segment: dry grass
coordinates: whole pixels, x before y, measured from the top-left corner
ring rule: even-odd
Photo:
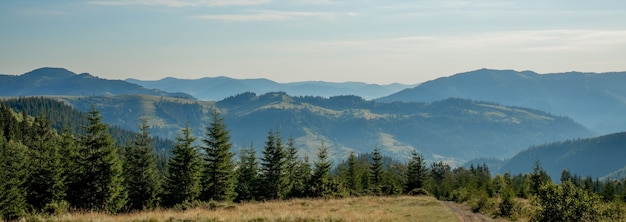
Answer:
[[[455,214],[432,197],[418,196],[401,196],[399,197],[360,197],[337,199],[299,199],[284,201],[277,201],[257,203],[248,203],[224,205],[213,210],[200,208],[190,209],[185,211],[168,209],[164,210],[144,211],[130,214],[112,215],[97,213],[79,213],[64,215],[57,218],[40,218],[46,221],[176,221],[457,221]]]

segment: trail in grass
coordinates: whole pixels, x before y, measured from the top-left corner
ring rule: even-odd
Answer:
[[[488,222],[495,221],[479,213],[474,213],[467,209],[464,209],[459,205],[453,202],[447,201],[441,201],[442,204],[451,210],[455,213],[457,217],[459,222]]]

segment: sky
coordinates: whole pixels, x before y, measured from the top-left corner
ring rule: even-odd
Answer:
[[[155,80],[170,76],[188,79],[221,76],[243,79],[265,78],[280,82],[307,81],[311,80],[337,82],[353,81],[382,84],[393,83],[413,84],[480,68],[526,70],[544,73],[575,71],[593,72],[626,71],[626,1],[617,0],[346,0],[56,0],[2,0],[0,4],[0,74],[20,74],[42,67],[62,67],[77,73],[87,72],[103,78]]]

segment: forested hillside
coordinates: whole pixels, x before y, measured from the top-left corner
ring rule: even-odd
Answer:
[[[530,71],[497,70],[482,69],[474,71],[461,73],[448,77],[439,78],[376,100],[390,102],[396,101],[431,102],[453,97],[495,102],[500,104],[526,107],[541,110],[557,115],[567,116],[591,129],[599,134],[605,134],[626,131],[626,121],[621,114],[626,113],[626,85],[626,72],[596,73],[587,73],[575,72],[548,74],[540,74]]]
[[[626,167],[626,163],[623,157],[626,156],[626,132],[622,132],[593,138],[581,139],[574,139],[542,145],[534,146],[521,152],[505,162],[500,168],[496,170],[499,173],[509,172],[515,174],[529,172],[532,166],[535,161],[540,161],[548,174],[553,178],[559,178],[563,170],[567,170],[571,172],[575,172],[579,175],[585,177],[597,178],[607,176]]]
[[[540,221],[574,221],[623,220],[623,203],[626,193],[624,180],[596,181],[571,174],[563,174],[560,185],[554,185],[539,163],[535,162],[533,173],[516,175],[506,174],[492,177],[489,168],[484,165],[454,168],[443,162],[426,163],[423,155],[415,150],[403,161],[392,161],[383,155],[378,147],[371,148],[371,154],[359,155],[351,151],[339,166],[329,160],[329,147],[321,140],[312,161],[307,157],[300,157],[294,139],[281,136],[278,131],[268,130],[260,153],[251,147],[237,151],[239,155],[235,157],[230,131],[221,114],[212,111],[202,136],[194,137],[188,127],[181,128],[164,169],[158,166],[158,157],[150,138],[149,126],[145,118],[140,119],[139,131],[127,145],[116,144],[98,110],[93,107],[83,116],[88,120],[80,127],[84,132],[56,131],[44,111],[39,117],[30,116],[27,111],[18,112],[2,103],[0,107],[0,218],[6,220],[45,220],[88,212],[116,214],[154,209],[158,207],[183,211],[194,208],[215,209],[234,202],[281,200],[296,198],[337,198],[355,196],[431,195],[439,199],[467,203],[473,211],[507,219],[525,218]],[[46,107],[53,113],[60,113],[58,104],[41,98],[11,101],[14,105],[26,102],[22,107]],[[525,199],[533,199],[532,208]],[[195,140],[200,142],[198,146],[193,145]]]
[[[296,97],[278,92],[260,95],[249,93],[239,94],[214,103],[181,99],[138,95],[86,97],[66,97],[60,98],[80,110],[87,111],[93,103],[100,110],[108,123],[131,129],[136,128],[139,117],[146,116],[154,134],[162,137],[173,138],[178,130],[188,124],[193,130],[194,135],[200,135],[207,124],[210,110],[216,109],[223,114],[231,133],[235,147],[245,147],[252,143],[258,150],[268,130],[278,130],[282,136],[293,137],[304,155],[313,156],[321,139],[327,142],[331,159],[336,160],[345,158],[351,150],[360,154],[378,145],[384,154],[399,158],[407,158],[413,149],[419,150],[430,160],[443,160],[458,164],[477,157],[487,156],[501,158],[508,157],[532,145],[574,138],[589,137],[592,133],[569,118],[554,116],[540,111],[516,107],[507,107],[496,104],[459,99],[450,99],[429,103],[381,103],[365,100],[357,96],[315,97]]]

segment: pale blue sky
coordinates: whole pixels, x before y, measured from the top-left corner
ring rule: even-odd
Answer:
[[[226,76],[237,78],[267,78],[280,82],[312,80],[335,81],[359,81],[373,83],[417,83],[461,72],[483,68],[529,70],[541,72],[587,71],[591,72],[626,71],[626,1],[620,0],[418,0],[201,0],[95,0],[91,1],[61,0],[24,1],[4,0],[0,2],[0,74],[19,74],[41,67],[63,67],[76,72],[88,72],[100,77],[115,79],[135,78],[148,80],[166,77],[191,78]]]

